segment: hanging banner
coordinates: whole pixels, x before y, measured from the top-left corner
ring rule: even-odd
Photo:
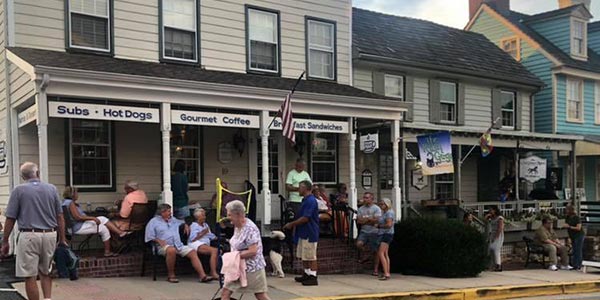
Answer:
[[[420,158],[422,163],[423,175],[432,175],[454,173],[454,170],[450,132],[441,132],[434,134],[421,136],[417,136],[418,145],[420,154]]]
[[[526,158],[520,159],[520,166],[519,170],[520,172],[520,177],[523,178],[531,183],[535,183],[541,179],[545,179],[547,175],[547,160],[541,158],[537,156],[531,156]]]
[[[379,148],[378,134],[374,134],[369,134],[361,136],[360,137],[360,150],[367,154],[372,153],[377,149]]]

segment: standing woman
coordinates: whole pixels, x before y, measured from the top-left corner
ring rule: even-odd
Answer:
[[[190,216],[190,212],[188,208],[189,201],[188,194],[188,179],[184,172],[185,172],[185,162],[180,159],[175,162],[173,169],[173,174],[171,178],[171,189],[173,193],[173,197],[174,215],[177,219],[183,219]]]
[[[257,300],[269,300],[265,268],[266,264],[263,254],[263,249],[260,232],[257,226],[249,219],[245,217],[246,209],[243,203],[239,200],[235,200],[230,202],[226,205],[227,215],[235,229],[233,237],[230,240],[231,251],[240,251],[240,258],[244,259],[246,264],[246,268],[247,286],[242,287],[240,281],[226,282],[221,297],[222,300],[230,300],[231,295],[235,292],[246,294],[254,294]]]
[[[583,254],[583,246],[585,234],[580,217],[576,214],[575,207],[570,203],[566,208],[567,217],[566,219],[566,223],[563,227],[569,230],[568,231],[569,237],[573,246],[573,255],[571,263],[574,269],[578,270],[582,268]]]
[[[393,240],[394,232],[395,215],[392,209],[392,204],[390,198],[383,198],[379,204],[382,211],[382,215],[379,219],[379,223],[375,226],[379,228],[378,234],[380,243],[378,249],[378,257],[383,269],[383,276],[379,276],[379,280],[388,280],[391,276],[390,268],[389,247]],[[374,274],[378,274],[379,263],[375,267]]]
[[[502,272],[501,257],[501,249],[503,245],[504,239],[504,220],[498,207],[493,205],[490,209],[486,217],[490,225],[489,246],[489,251],[493,252],[494,263],[495,265],[494,271],[498,272]]]

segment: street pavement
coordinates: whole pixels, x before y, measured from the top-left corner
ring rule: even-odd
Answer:
[[[268,277],[270,299],[279,300],[289,300],[306,297],[356,295],[397,292],[426,291],[471,288],[504,286],[600,280],[600,273],[591,273],[585,274],[573,271],[521,270],[519,271],[507,271],[499,273],[487,272],[476,278],[452,279],[446,279],[417,276],[394,275],[392,279],[387,281],[380,281],[369,275],[324,275],[319,277],[319,287],[304,287],[294,282],[292,276],[283,279]],[[181,282],[177,284],[167,283],[164,277],[160,277],[158,281],[154,282],[148,277],[108,278],[83,278],[77,281],[61,280],[54,280],[53,299],[70,300],[174,300],[209,300],[218,289],[218,282],[207,284],[198,282],[196,278],[190,276],[180,277]],[[19,292],[24,293],[24,283],[15,283],[15,287]],[[243,299],[253,299],[249,295],[245,295]],[[550,299],[546,297],[539,299]]]
[[[0,300],[23,300],[24,298],[13,288],[12,284],[19,281],[14,275],[15,270],[14,259],[0,259]]]
[[[600,299],[600,293],[586,293],[584,294],[566,295],[552,296],[536,297],[516,298],[512,300],[596,300]]]

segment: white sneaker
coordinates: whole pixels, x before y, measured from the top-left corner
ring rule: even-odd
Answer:
[[[561,266],[560,269],[563,270],[572,270],[573,268],[572,266],[568,265],[566,266]]]
[[[558,269],[556,265],[551,265],[548,269],[552,271],[557,271]]]

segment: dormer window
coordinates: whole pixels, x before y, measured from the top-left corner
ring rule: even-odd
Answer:
[[[587,26],[586,22],[577,19],[573,19],[571,23],[571,55],[582,58],[587,58]]]

